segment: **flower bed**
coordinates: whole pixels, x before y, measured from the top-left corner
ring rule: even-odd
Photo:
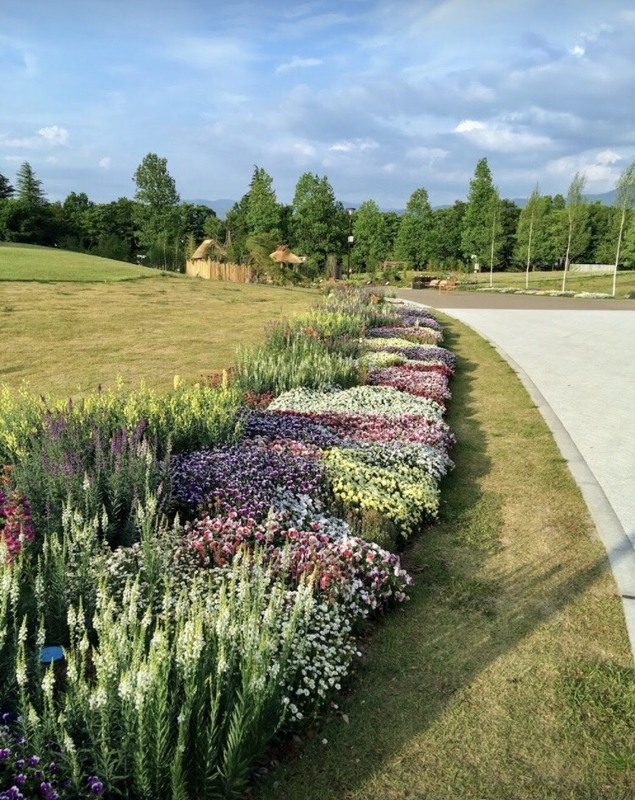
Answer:
[[[452,466],[449,455],[454,438],[443,418],[456,359],[439,344],[441,328],[429,313],[347,291],[330,297],[305,319],[274,329],[264,349],[241,355],[239,367],[209,387],[190,389],[177,384],[164,402],[150,393],[96,393],[79,406],[10,399],[0,413],[0,455],[15,468],[6,473],[0,496],[0,706],[6,711],[0,730],[0,791],[19,799],[22,786],[47,798],[123,795],[132,799],[242,795],[255,760],[276,732],[296,730],[343,687],[356,657],[356,636],[371,619],[406,599],[410,581],[391,545],[413,535],[438,512],[440,481]],[[46,645],[62,645],[63,661],[48,665],[40,657]],[[277,352],[285,364],[283,384],[274,384]],[[336,374],[344,385],[329,385]],[[347,385],[364,378],[369,385]]]

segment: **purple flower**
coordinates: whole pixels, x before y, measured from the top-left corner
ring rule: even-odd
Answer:
[[[88,776],[87,780],[89,787],[90,792],[97,795],[102,794],[104,790],[104,786],[97,776]]]
[[[324,466],[317,459],[306,454],[293,453],[290,448],[281,453],[275,442],[271,446],[260,440],[244,440],[238,445],[229,445],[196,451],[188,454],[174,456],[170,465],[173,504],[186,515],[193,512],[214,514],[235,511],[241,517],[263,521],[271,509],[280,507],[281,499],[287,494],[311,496],[317,502],[326,501],[327,495]]]
[[[9,756],[10,756],[11,752],[9,748],[4,748],[0,749],[0,761],[6,760]]]

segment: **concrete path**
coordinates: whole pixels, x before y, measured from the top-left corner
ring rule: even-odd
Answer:
[[[516,371],[546,420],[583,494],[607,553],[622,601],[633,654],[635,659],[635,301],[607,301],[469,293],[440,294],[435,291],[399,290],[398,297],[435,308],[467,324],[491,343]]]

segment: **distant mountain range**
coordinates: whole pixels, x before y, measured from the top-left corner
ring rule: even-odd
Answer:
[[[216,214],[219,219],[225,219],[227,213],[237,201],[225,198],[210,200],[197,198],[185,201],[197,205],[203,205],[212,209]],[[616,197],[616,189],[607,192],[598,194],[591,194],[585,195],[586,200],[590,203],[598,201],[605,205],[614,205]],[[527,204],[528,198],[513,198],[512,200],[519,208],[523,208]],[[402,214],[405,209],[388,209],[382,208],[381,211],[392,211]],[[350,208],[355,207],[350,203],[343,203],[344,208]],[[447,205],[432,207],[435,208],[447,208]]]
[[[186,202],[196,205],[203,205],[212,209],[216,214],[219,219],[225,219],[227,212],[232,208],[236,201],[230,199],[224,198],[213,200],[195,198],[186,200]]]

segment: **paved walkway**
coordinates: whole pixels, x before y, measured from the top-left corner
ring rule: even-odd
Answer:
[[[635,301],[591,300],[459,292],[449,294],[431,290],[398,290],[399,297],[435,308],[467,324],[495,346],[519,375],[547,422],[583,494],[607,553],[624,607],[628,633],[635,659]]]

